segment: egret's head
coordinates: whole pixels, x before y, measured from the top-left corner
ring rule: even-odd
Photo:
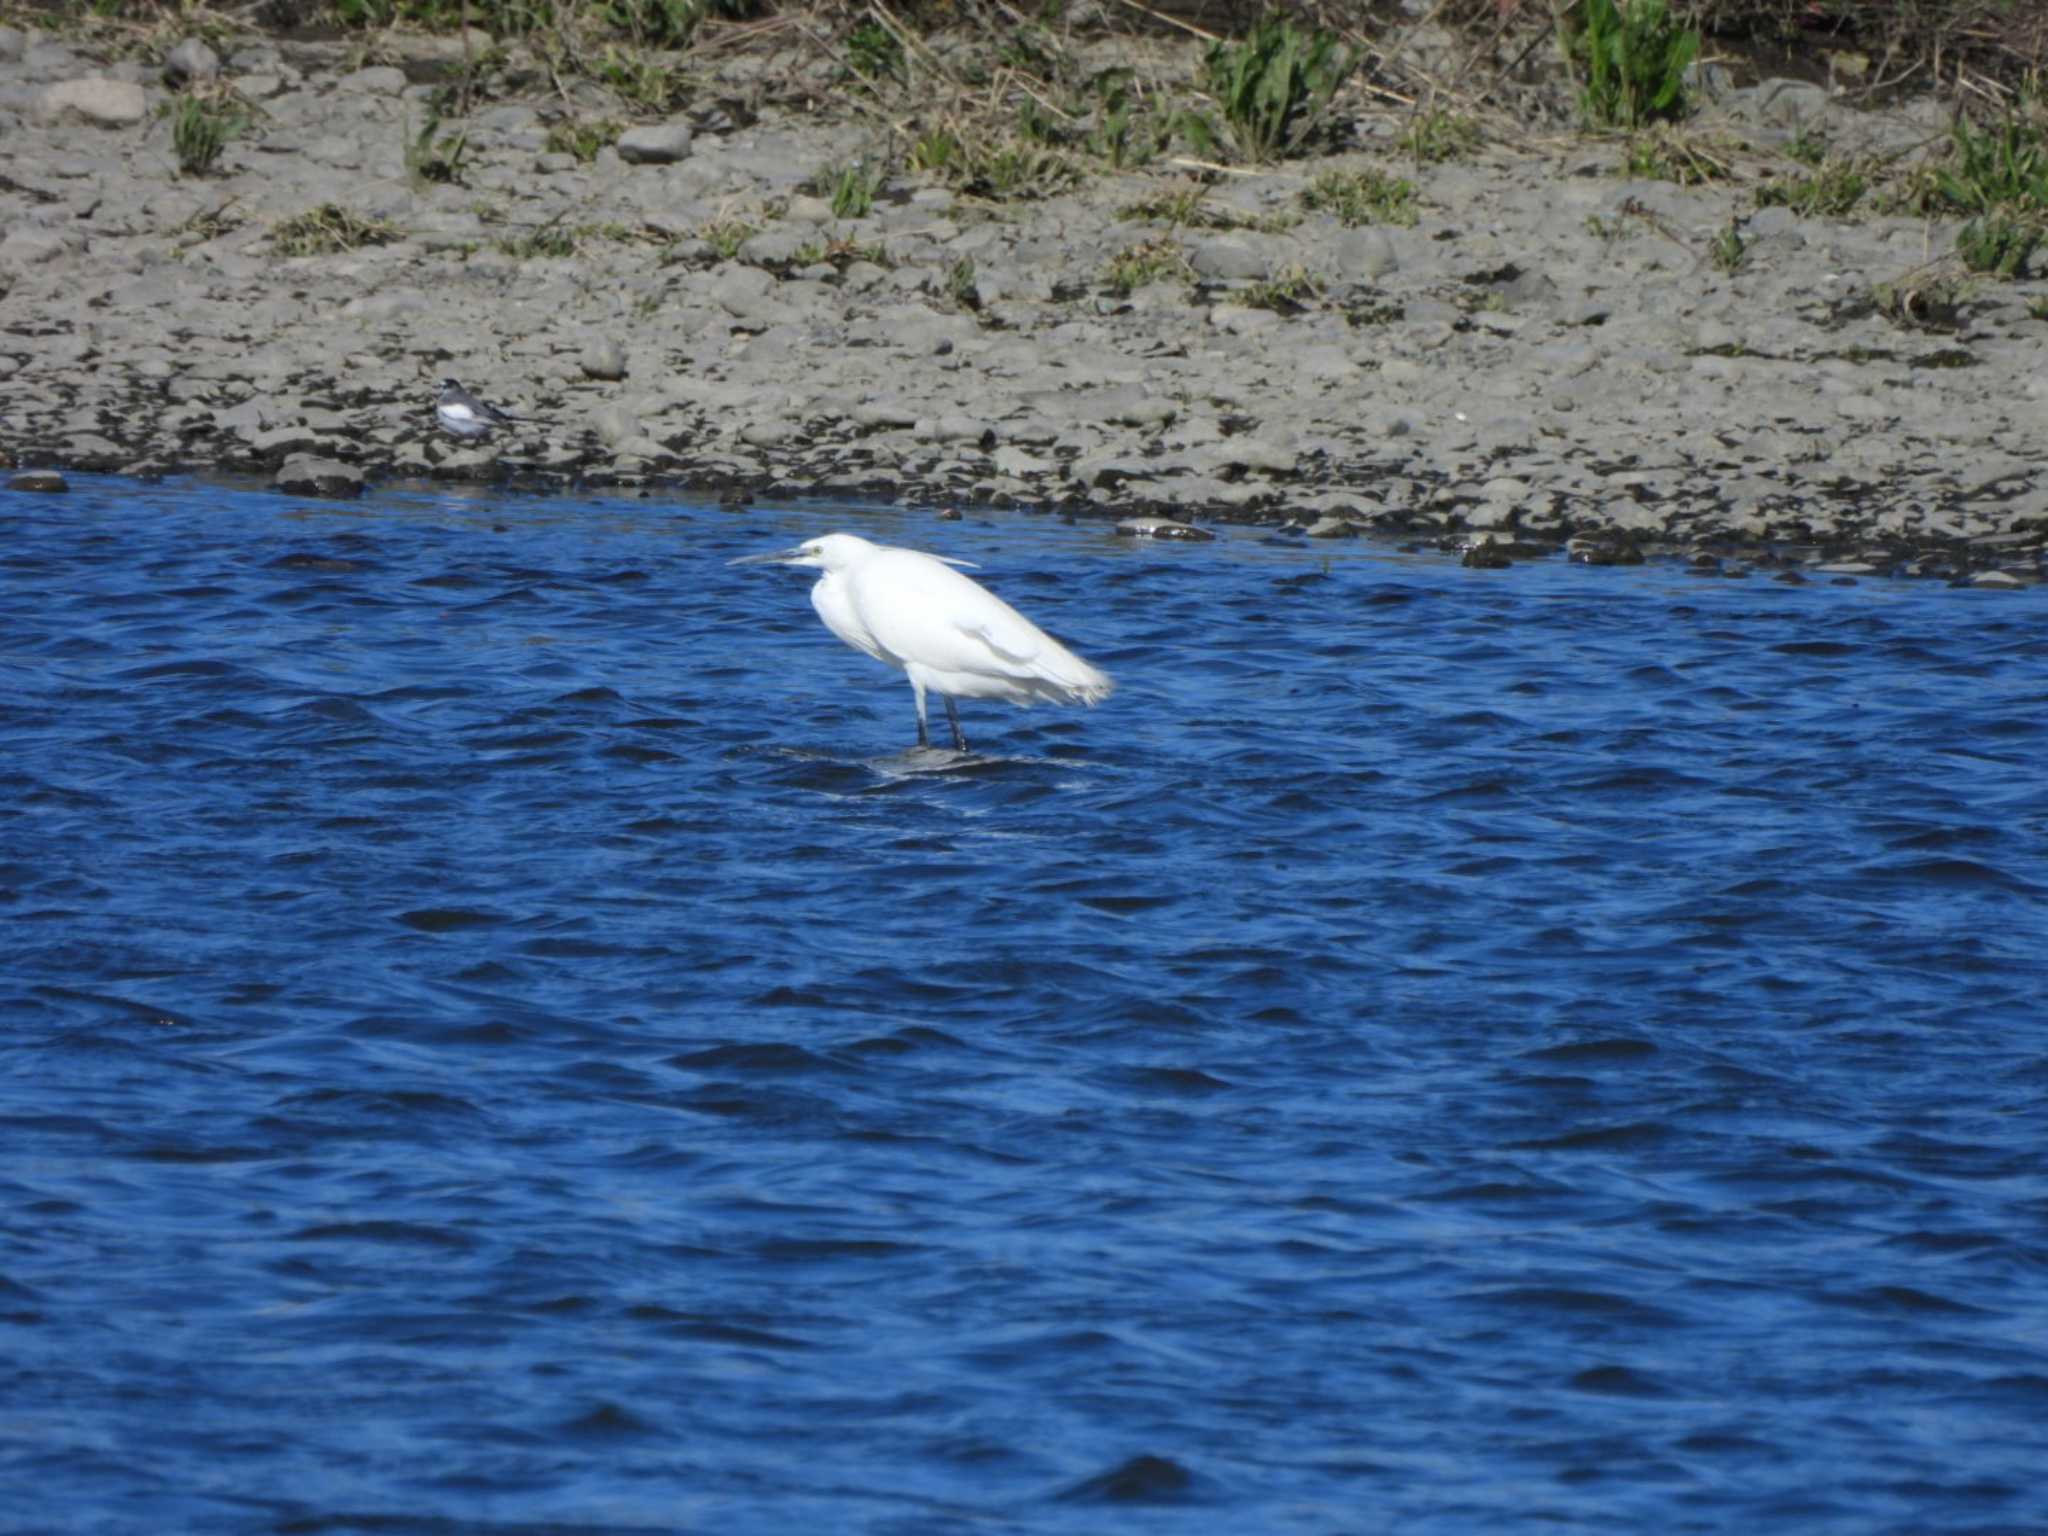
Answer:
[[[743,557],[727,562],[732,565],[771,564],[823,569],[829,571],[842,570],[876,547],[854,535],[834,533],[809,539],[791,548],[773,553]]]

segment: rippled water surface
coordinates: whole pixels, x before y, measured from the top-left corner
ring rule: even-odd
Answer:
[[[211,486],[84,483],[69,496],[0,498],[0,1481],[11,1531],[1424,1532],[1476,1529],[1910,1531],[2048,1527],[2048,611],[2037,594],[1696,579],[1674,568],[1460,570],[1436,558],[1235,535],[1206,546],[1140,546],[1050,519],[421,495],[314,506]],[[796,572],[724,564],[836,526],[952,554],[1121,682],[1094,713],[965,705],[973,758],[913,753],[910,689],[823,631]]]

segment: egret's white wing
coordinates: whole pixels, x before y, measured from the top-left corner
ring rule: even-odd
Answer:
[[[848,583],[839,575],[829,574],[815,583],[811,591],[811,600],[815,610],[828,629],[845,643],[879,661],[891,662],[895,660],[877,640],[852,601]]]
[[[866,631],[892,656],[920,663],[933,672],[1002,677],[1029,677],[1033,663],[1050,641],[1031,622],[977,583],[922,552],[891,549],[861,567],[852,585],[852,605]]]

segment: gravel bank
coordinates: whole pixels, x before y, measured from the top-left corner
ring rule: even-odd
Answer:
[[[890,181],[866,218],[837,220],[806,182],[868,147],[862,125],[790,113],[711,112],[637,129],[588,163],[547,149],[560,95],[490,101],[466,118],[460,186],[410,177],[405,154],[458,40],[418,40],[398,62],[357,69],[349,44],[252,40],[222,59],[189,47],[165,66],[97,63],[61,40],[0,29],[0,462],[135,473],[187,468],[298,474],[293,485],[346,491],[351,477],[552,480],[710,492],[1011,503],[1085,514],[1284,524],[1324,538],[1374,532],[1443,542],[1479,561],[1569,548],[1594,560],[1676,551],[1734,572],[1774,560],[2017,585],[2048,576],[2046,282],[1982,283],[1950,328],[1900,324],[1870,299],[1950,248],[1955,226],[1894,216],[1846,222],[1756,206],[1752,184],[1622,179],[1617,144],[1584,138],[1481,150],[1476,160],[1417,167],[1395,156],[1399,116],[1359,118],[1352,153],[1216,178],[1199,229],[1129,211],[1188,181],[1174,165],[1092,178],[1065,195],[994,207],[910,177]],[[1721,95],[1705,117],[1758,146],[1820,132],[1835,146],[1902,153],[1941,139],[1946,119],[1931,102],[1877,115],[1846,110],[1819,87],[1772,81]],[[215,68],[261,113],[209,177],[180,176],[164,103]],[[1408,177],[1419,195],[1413,226],[1348,225],[1300,198],[1318,172],[1373,167]],[[291,258],[274,249],[272,225],[326,203],[391,225],[390,243]],[[431,398],[450,375],[533,423],[473,446],[437,434]],[[1159,241],[1187,263],[1174,276],[1119,294],[1104,279],[1114,256]],[[1296,272],[1316,279],[1298,304],[1262,308],[1260,287]],[[727,256],[703,236],[735,216],[759,228]],[[1739,218],[1741,266],[1722,271],[1714,243]],[[575,232],[573,255],[532,254],[536,234]]]

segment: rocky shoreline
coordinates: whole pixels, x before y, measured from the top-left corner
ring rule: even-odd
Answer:
[[[1618,176],[1614,141],[1563,135],[1421,166],[1397,156],[1403,114],[1361,102],[1345,154],[1247,171],[1170,162],[1089,177],[1055,195],[997,204],[898,171],[860,217],[836,217],[822,184],[887,141],[845,115],[723,105],[639,126],[585,160],[549,131],[565,115],[606,110],[597,87],[544,79],[440,125],[461,160],[454,180],[423,178],[416,153],[439,80],[477,39],[413,38],[391,62],[367,62],[349,41],[261,38],[111,63],[58,36],[0,27],[0,464],[147,475],[194,469],[282,476],[293,490],[344,495],[367,479],[672,488],[694,494],[1008,504],[1089,516],[1239,523],[1437,542],[1480,564],[1559,553],[1596,561],[1680,553],[1706,570],[1921,574],[1994,587],[2048,580],[2048,281],[1974,282],[1932,304],[1915,285],[1953,243],[1955,225],[1913,217],[1824,218],[1756,204],[1756,171],[1700,185]],[[1718,93],[1704,120],[1752,147],[1812,138],[1896,157],[1938,146],[1948,118],[1933,102],[1853,112],[1819,86],[1772,80]],[[179,84],[218,78],[252,116],[208,176],[181,175],[166,107]],[[1414,223],[1351,222],[1302,198],[1325,172],[1368,168],[1412,182]],[[448,375],[530,422],[473,445],[437,433],[431,402]],[[276,227],[323,208],[358,218],[377,243],[290,255]],[[1104,39],[1103,59],[1157,42]]]

